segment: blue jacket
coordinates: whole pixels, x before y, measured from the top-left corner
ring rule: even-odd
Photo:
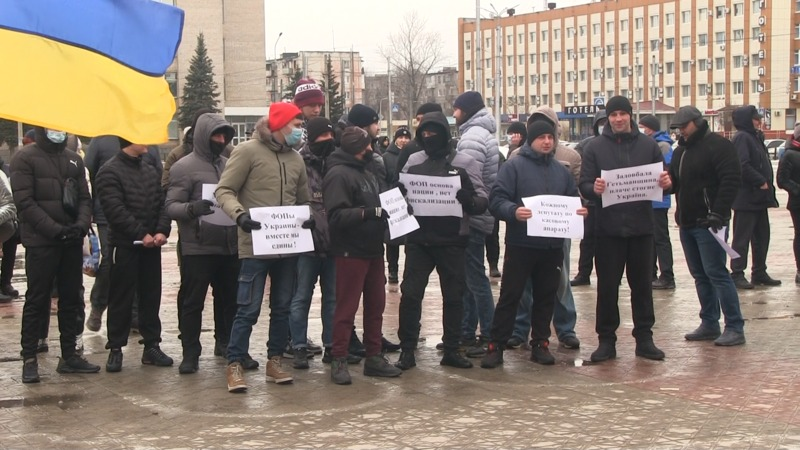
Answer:
[[[561,248],[564,239],[558,238],[534,237],[527,235],[527,223],[516,220],[515,212],[522,204],[522,198],[538,195],[557,195],[578,197],[579,193],[573,177],[563,164],[555,160],[552,153],[545,155],[534,151],[526,143],[520,150],[518,157],[512,158],[503,164],[491,191],[489,209],[494,216],[506,222],[506,245],[546,249]]]
[[[666,131],[659,131],[651,137],[658,143],[660,148],[661,148],[665,166],[668,170],[673,154],[673,150],[672,146],[674,142]],[[653,201],[652,204],[654,209],[669,209],[671,206],[671,195],[664,195],[662,201]]]

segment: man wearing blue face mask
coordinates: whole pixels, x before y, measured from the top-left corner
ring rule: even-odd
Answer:
[[[53,281],[57,277],[59,330],[62,355],[57,368],[58,373],[92,373],[100,371],[100,367],[90,363],[75,353],[76,336],[78,332],[77,314],[83,303],[80,294],[82,287],[82,239],[86,234],[91,220],[92,206],[82,160],[76,153],[66,149],[66,132],[35,127],[35,142],[23,147],[11,162],[11,185],[20,223],[20,239],[26,250],[27,293],[23,311],[21,340],[23,364],[22,383],[33,383],[39,381],[36,353],[39,336],[40,322],[50,308],[50,292]]]
[[[293,376],[281,368],[281,359],[288,340],[290,306],[296,274],[297,255],[285,255],[255,256],[253,250],[252,230],[261,229],[262,223],[251,219],[250,208],[283,206],[308,205],[310,201],[306,168],[302,156],[292,148],[302,140],[301,110],[292,103],[272,103],[267,119],[261,120],[256,128],[255,138],[240,144],[233,151],[220,178],[215,193],[219,205],[238,225],[238,252],[241,263],[237,299],[238,309],[232,325],[228,349],[227,383],[229,392],[241,392],[247,389],[242,364],[248,357],[249,342],[252,329],[260,314],[267,274],[270,278],[270,293],[269,298],[270,316],[266,380],[280,384],[292,382]],[[313,218],[304,223],[302,227],[314,229],[315,223]]]

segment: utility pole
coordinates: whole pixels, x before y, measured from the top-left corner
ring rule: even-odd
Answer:
[[[476,26],[475,51],[476,79],[473,87],[475,91],[482,95],[483,92],[483,63],[482,42],[481,19],[481,15],[480,0],[476,0]]]
[[[322,78],[326,78],[325,83],[325,117],[331,120],[330,113],[330,103],[331,99],[329,94],[329,90],[330,86],[327,86],[328,80],[332,78],[333,74],[328,72],[328,68],[330,67],[332,73],[332,64],[330,64],[330,54],[325,54],[325,72]]]
[[[388,136],[393,136],[392,129],[392,112],[393,104],[392,100],[391,67],[391,60],[387,57],[387,69],[388,91],[388,100],[389,106],[388,110],[387,133]]]
[[[638,124],[640,116],[640,97],[638,92],[639,86],[638,82],[639,80],[639,73],[638,68],[639,56],[635,57],[634,76],[634,91],[635,93],[634,98],[636,101],[636,115],[635,119],[637,124]]]
[[[500,118],[503,92],[502,87],[502,41],[500,21],[500,13],[495,13],[496,35],[496,48],[495,95],[495,113],[496,131],[495,133],[498,144],[500,141],[501,117]]]

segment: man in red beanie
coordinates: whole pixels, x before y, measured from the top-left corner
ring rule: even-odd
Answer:
[[[296,273],[297,255],[278,255],[262,256],[254,255],[251,232],[261,228],[263,224],[252,219],[249,212],[251,208],[302,205],[310,204],[306,169],[302,156],[293,149],[302,139],[301,110],[293,103],[272,103],[267,119],[261,120],[256,129],[255,138],[239,144],[232,153],[218,183],[215,194],[220,207],[238,224],[238,251],[241,262],[237,302],[239,306],[232,326],[228,349],[227,383],[229,392],[241,392],[247,389],[243,373],[242,362],[247,360],[250,336],[260,314],[267,274],[271,280],[269,298],[270,316],[266,380],[280,384],[293,381],[292,375],[281,368],[281,358],[289,336],[289,311]],[[313,229],[313,220],[309,220],[302,226]]]

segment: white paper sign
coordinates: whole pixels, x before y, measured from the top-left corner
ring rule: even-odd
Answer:
[[[211,201],[213,204],[212,208],[213,213],[209,215],[201,216],[200,220],[213,225],[226,226],[235,226],[236,224],[221,208],[218,203],[214,194],[217,186],[216,184],[202,184],[202,199]]]
[[[659,175],[665,170],[662,162],[651,164],[613,170],[601,170],[601,178],[606,181],[606,188],[602,196],[602,203],[604,207],[622,203],[647,200],[654,201],[663,201],[663,189],[658,186]]]
[[[532,217],[527,220],[527,236],[563,238],[584,238],[584,218],[576,213],[582,206],[580,198],[576,197],[550,195],[531,196],[522,199],[524,206],[532,210]]]
[[[267,207],[253,208],[249,211],[252,219],[263,224],[261,229],[252,231],[253,255],[272,255],[300,253],[314,251],[314,246],[311,230],[302,228],[302,223],[310,218],[310,208],[306,206],[283,206],[281,207]]]
[[[708,230],[725,251],[728,256],[732,259],[736,259],[740,257],[740,254],[733,249],[726,241],[727,230],[728,228],[727,226],[719,229],[716,233],[710,227]]]
[[[456,193],[461,187],[461,181],[460,176],[451,176],[445,177],[429,176],[400,173],[399,179],[404,185],[407,191],[407,202],[413,207],[415,216],[446,216],[463,217],[462,205],[456,199]]]
[[[389,226],[390,238],[393,239],[406,235],[418,229],[419,225],[414,216],[408,214],[408,206],[398,187],[379,194],[382,208],[387,211],[389,218],[388,222]]]

